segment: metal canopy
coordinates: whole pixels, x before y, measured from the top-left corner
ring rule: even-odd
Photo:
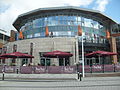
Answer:
[[[84,13],[82,14],[94,16],[100,18],[104,21],[108,21],[114,24],[116,24],[116,22],[110,18],[99,11],[95,10],[86,9],[72,6],[66,6],[64,7],[59,7],[45,8],[40,8],[26,13],[19,15],[17,19],[14,21],[13,26],[19,31],[20,26],[19,26],[22,20],[22,19],[26,19],[31,17],[32,16],[43,14],[48,13],[55,12],[64,11],[62,10],[74,11],[78,11],[80,13]]]

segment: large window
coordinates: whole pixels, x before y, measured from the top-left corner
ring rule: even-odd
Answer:
[[[71,14],[67,15],[62,14],[58,15],[57,14],[53,16],[45,16],[38,18],[37,16],[37,18],[30,21],[30,20],[24,25],[21,27],[22,32],[23,31],[25,39],[26,38],[43,37],[45,37],[45,27],[48,26],[49,30],[49,32],[53,32],[53,35],[57,37],[65,36],[65,37],[67,36],[72,37],[77,35],[78,29],[78,25],[80,25],[84,33],[85,33],[84,36],[86,40],[86,42],[92,42],[96,43],[98,42],[98,38],[103,37],[105,37],[105,30],[106,30],[103,24],[102,23],[89,18],[86,18],[79,15],[75,15]],[[100,42],[102,42],[102,39],[99,39]]]

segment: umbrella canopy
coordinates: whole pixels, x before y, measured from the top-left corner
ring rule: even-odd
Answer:
[[[1,55],[0,56],[0,57],[5,58],[35,58],[33,56],[19,52],[15,52],[13,53],[9,53]]]
[[[104,51],[94,51],[96,52],[89,53],[84,56],[108,56],[113,55],[117,55],[117,53]]]
[[[45,57],[54,58],[63,57],[61,58],[69,57],[73,56],[73,54],[65,52],[59,51],[52,51],[54,52],[49,52],[44,54],[43,56]]]
[[[1,59],[5,59],[7,58],[1,57],[0,58]]]

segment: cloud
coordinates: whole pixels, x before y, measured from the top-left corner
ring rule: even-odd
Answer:
[[[106,8],[106,6],[109,2],[111,0],[96,0],[96,2],[94,3],[96,3],[95,7],[92,8],[98,10],[100,10],[98,11],[104,12]]]
[[[11,30],[15,30],[15,29],[12,25],[13,21],[14,22],[18,15],[19,15],[26,12],[39,8],[49,7],[64,6],[70,6],[68,5],[75,6],[85,6],[89,5],[94,1],[92,0],[0,0],[1,9],[0,14],[0,29],[3,29],[8,31],[9,32]]]

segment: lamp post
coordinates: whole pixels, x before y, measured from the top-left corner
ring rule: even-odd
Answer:
[[[83,77],[85,77],[84,64],[84,48],[83,39],[83,35],[82,28],[81,29],[80,25],[78,25],[78,35],[81,36],[82,41],[81,39],[82,46],[81,49],[82,47],[82,73]],[[82,22],[81,25],[82,26]]]
[[[84,50],[83,37],[83,33],[82,35],[82,71],[83,77],[85,77],[84,64]]]
[[[83,36],[83,32],[81,36],[82,40],[81,39],[82,43],[82,73],[83,77],[85,77],[85,73],[84,66],[84,47]],[[82,20],[81,25],[82,27],[82,23],[85,24],[84,21],[84,20],[81,16],[81,22]],[[84,26],[85,26],[85,25],[84,24]]]

